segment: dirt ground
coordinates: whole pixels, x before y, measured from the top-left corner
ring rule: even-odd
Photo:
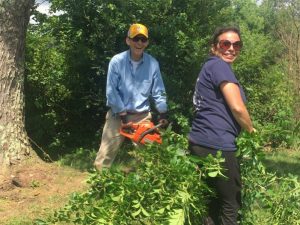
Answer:
[[[0,176],[0,224],[3,225],[28,224],[35,219],[40,218],[44,218],[49,214],[53,213],[54,209],[58,209],[66,204],[71,193],[80,191],[84,191],[87,187],[86,180],[88,177],[88,172],[81,172],[68,167],[60,166],[55,163],[30,163],[16,168],[9,174],[5,176]]]

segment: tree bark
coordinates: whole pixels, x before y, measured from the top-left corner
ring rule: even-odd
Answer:
[[[34,4],[34,0],[0,0],[0,172],[6,171],[11,166],[17,164],[30,157],[36,157],[35,153],[32,149],[25,129],[24,110],[24,64],[25,42],[25,38],[31,10]]]

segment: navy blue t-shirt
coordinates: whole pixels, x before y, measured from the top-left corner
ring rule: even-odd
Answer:
[[[242,98],[245,103],[246,99],[244,92],[234,74],[230,65],[218,57],[212,56],[205,63],[201,70],[197,80],[193,99],[193,103],[196,110],[195,116],[192,123],[192,127],[189,136],[189,140],[195,144],[219,150],[228,151],[234,151],[237,149],[235,140],[241,130],[240,126],[234,118],[230,110],[220,89],[221,83],[225,81],[235,83],[239,85]]]

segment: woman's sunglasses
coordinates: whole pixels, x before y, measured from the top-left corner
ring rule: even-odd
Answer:
[[[135,42],[139,42],[140,39],[143,43],[144,43],[148,41],[148,38],[141,36],[136,36],[130,39]]]
[[[237,41],[233,43],[228,40],[222,40],[218,42],[220,43],[219,44],[220,48],[224,50],[225,51],[227,51],[231,46],[232,45],[234,50],[236,51],[240,51],[243,45],[242,41]]]

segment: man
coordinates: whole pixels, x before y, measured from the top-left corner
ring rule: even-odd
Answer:
[[[148,30],[146,26],[137,23],[130,26],[126,40],[129,49],[114,56],[110,61],[108,69],[106,93],[107,100],[107,104],[110,108],[106,116],[106,122],[103,130],[101,144],[94,163],[97,170],[100,171],[104,168],[109,168],[112,164],[119,149],[125,138],[119,134],[119,129],[129,127],[133,123],[138,123],[146,120],[150,121],[152,117],[150,111],[150,98],[152,98],[156,109],[159,113],[159,122],[165,125],[168,123],[166,119],[167,106],[165,89],[160,70],[157,60],[150,55],[144,52],[149,43],[148,36]]]

